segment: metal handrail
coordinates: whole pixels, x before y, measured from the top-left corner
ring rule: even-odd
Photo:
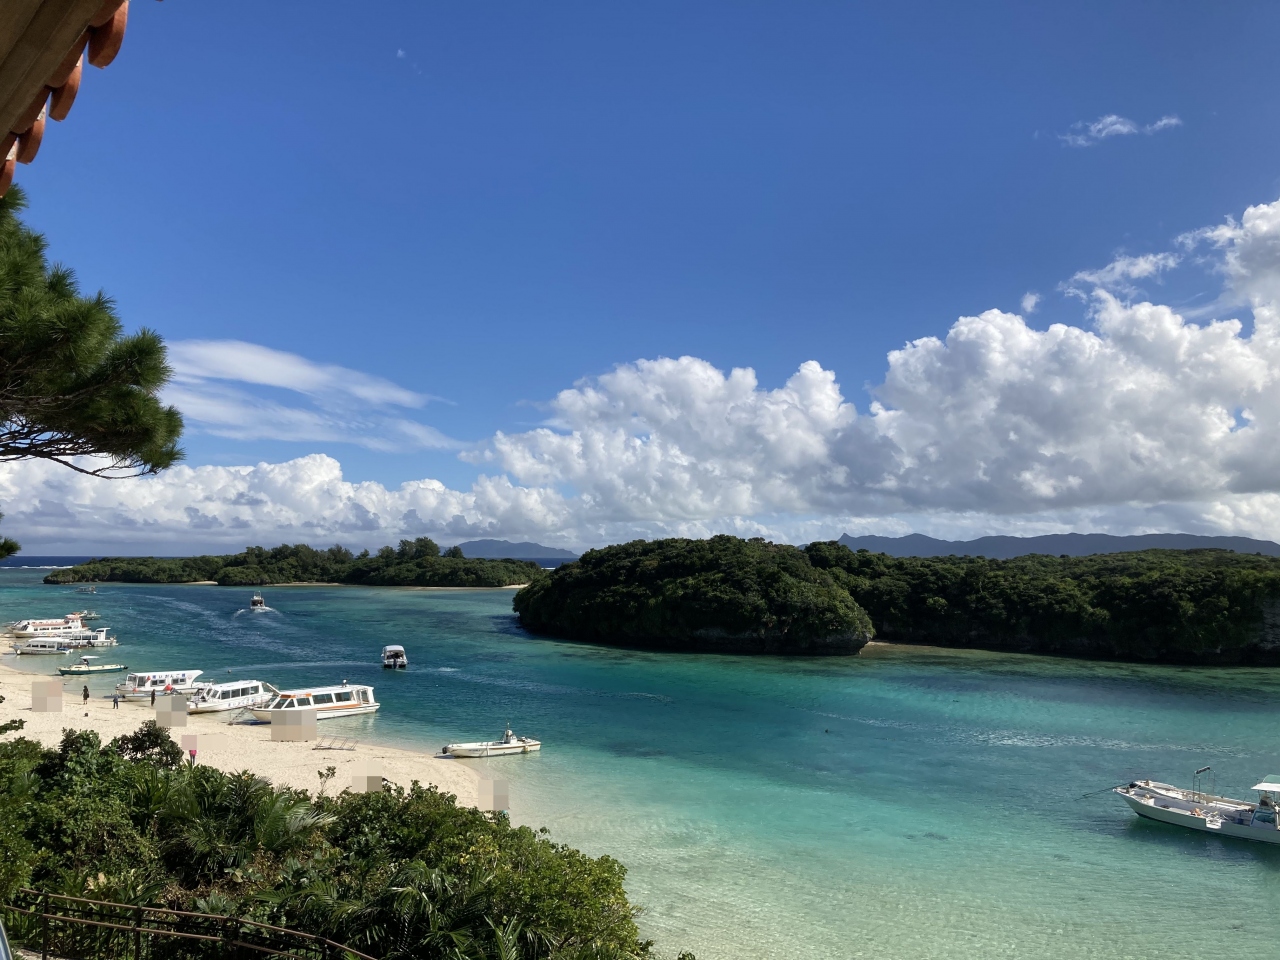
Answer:
[[[291,960],[311,960],[318,955],[328,960],[344,957],[366,960],[378,960],[351,947],[316,935],[231,916],[207,914],[162,907],[101,901],[21,887],[19,894],[37,901],[27,908],[13,903],[0,905],[0,910],[27,916],[41,921],[42,960],[49,960],[50,921],[59,921],[84,927],[121,931],[133,934],[133,960],[143,960],[142,937],[162,937],[223,943],[227,946]],[[74,904],[82,904],[86,907],[128,911],[132,916],[132,923],[111,922],[123,918],[95,919],[70,913]],[[205,933],[174,929],[157,925],[164,922],[175,923],[184,918],[215,926],[219,933]],[[272,933],[278,938],[293,938],[296,942],[289,947],[250,942],[237,935],[242,933],[262,932],[266,941]],[[59,904],[65,904],[69,910],[54,912]],[[234,924],[237,929],[234,934],[226,928]],[[144,924],[146,919],[153,919],[153,925]]]

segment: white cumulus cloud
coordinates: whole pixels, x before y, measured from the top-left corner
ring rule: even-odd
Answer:
[[[1280,207],[1280,200],[1183,240],[1184,250],[1201,249],[1226,287],[1222,298],[1247,303],[1248,315],[1195,322],[1168,305],[1128,297],[1135,284],[1185,264],[1175,253],[1122,257],[1103,269],[1076,273],[1068,285],[1085,300],[1081,322],[1037,329],[1015,314],[994,310],[957,319],[945,336],[915,339],[889,354],[885,375],[863,406],[847,395],[834,370],[806,361],[780,386],[763,385],[751,368],[724,370],[693,356],[632,361],[558,393],[544,425],[521,432],[501,432],[461,455],[484,471],[467,490],[424,479],[395,487],[346,481],[336,460],[320,455],[243,467],[180,467],[153,478],[106,482],[37,462],[0,465],[0,493],[6,533],[38,544],[132,544],[182,553],[209,545],[302,541],[369,546],[423,533],[446,541],[491,536],[582,546],[640,536],[729,532],[803,540],[841,533],[925,531],[950,536],[1073,529],[1142,532],[1162,529],[1280,535]],[[260,366],[254,382],[334,403],[341,393],[384,409],[426,401],[384,381],[352,379],[285,355]],[[223,349],[182,354],[182,381],[199,386],[205,425],[242,416],[233,405],[246,380]],[[293,433],[327,429],[300,408],[273,414]]]

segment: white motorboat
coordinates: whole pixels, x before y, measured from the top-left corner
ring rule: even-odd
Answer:
[[[189,713],[219,712],[237,709],[262,706],[271,701],[278,691],[273,685],[257,680],[240,680],[213,684],[198,684],[193,695],[189,697],[187,707]]]
[[[255,592],[250,602],[250,608],[251,612],[260,612],[268,609],[264,599],[259,592]]]
[[[67,640],[56,638],[40,638],[38,639],[29,639],[14,643],[12,648],[14,653],[18,655],[63,655],[70,652],[72,647]]]
[[[173,694],[189,694],[195,691],[198,677],[202,675],[201,670],[184,670],[180,671],[166,671],[140,672],[127,675],[124,681],[116,685],[115,692],[125,700],[140,700],[149,699],[153,693],[157,696],[165,696]]]
[[[1208,833],[1276,844],[1280,844],[1280,820],[1277,816],[1277,807],[1280,803],[1280,775],[1270,775],[1252,788],[1261,794],[1257,803],[1218,796],[1199,789],[1199,778],[1211,769],[1207,766],[1195,772],[1192,790],[1184,790],[1168,784],[1149,780],[1139,780],[1114,789],[1140,817]]]
[[[344,683],[340,685],[285,691],[280,691],[264,706],[252,709],[253,716],[261,721],[270,722],[284,710],[311,710],[315,712],[317,720],[371,713],[381,708],[374,696],[374,687],[366,685]]]
[[[540,750],[541,742],[531,738],[516,736],[509,727],[501,740],[444,745],[442,753],[461,758],[473,758],[517,754],[525,754]]]
[[[85,630],[80,613],[71,613],[62,618],[52,619],[26,619],[15,622],[10,629],[14,636],[21,639],[44,638],[62,638]]]
[[[86,622],[99,620],[102,618],[96,611],[88,610],[78,612],[79,619]],[[92,589],[88,592],[92,592],[96,593],[96,589]]]
[[[112,663],[103,664],[93,662],[101,658],[90,655],[81,657],[79,663],[57,668],[60,675],[67,676],[88,675],[93,674],[123,672],[127,670],[127,665]]]
[[[403,646],[399,645],[387,645],[382,648],[381,656],[382,666],[389,669],[402,669],[407,668],[408,664],[407,656]]]
[[[75,649],[99,647],[118,646],[118,641],[114,635],[108,635],[107,628],[100,628],[96,630],[86,629],[74,632],[60,640],[69,649]]]

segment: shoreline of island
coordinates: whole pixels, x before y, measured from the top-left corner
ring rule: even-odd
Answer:
[[[186,726],[170,729],[176,743],[186,734],[223,734],[226,742],[198,750],[197,761],[231,774],[246,770],[275,784],[316,792],[323,786],[318,773],[331,765],[337,770],[329,788],[338,793],[375,766],[388,781],[406,788],[416,781],[455,796],[460,807],[479,805],[482,777],[476,770],[458,761],[440,758],[411,747],[399,747],[376,741],[359,741],[353,750],[316,750],[314,741],[272,741],[270,725],[228,724],[221,714],[190,714]],[[25,671],[0,659],[0,692],[7,700],[0,704],[0,722],[21,718],[26,724],[16,735],[39,741],[46,747],[57,747],[64,729],[95,730],[104,744],[117,736],[130,733],[155,716],[149,704],[122,700],[116,709],[109,698],[93,695],[85,704],[78,692],[81,680]],[[34,712],[32,708],[31,681],[40,679],[60,679],[72,688],[66,692],[61,713]]]

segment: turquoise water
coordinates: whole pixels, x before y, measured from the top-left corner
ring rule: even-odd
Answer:
[[[509,779],[513,819],[550,828],[554,838],[625,862],[631,898],[646,907],[641,926],[666,954],[693,948],[701,960],[749,958],[1189,958],[1280,955],[1280,849],[1190,833],[1137,820],[1117,797],[1079,795],[1142,775],[1187,784],[1193,769],[1212,762],[1221,791],[1242,796],[1261,775],[1280,771],[1280,679],[1274,670],[1157,668],[915,648],[872,647],[856,658],[796,661],[616,651],[531,638],[515,625],[508,591],[422,591],[366,588],[276,588],[265,592],[275,614],[239,614],[251,591],[211,587],[103,585],[95,597],[38,584],[38,571],[0,571],[0,620],[94,606],[120,637],[119,659],[139,669],[194,667],[288,685],[349,680],[374,683],[385,708],[376,716],[331,722],[363,737],[433,749],[446,742],[500,734],[504,722],[545,742],[543,754],[488,761],[488,770]],[[375,665],[381,645],[404,644],[413,665],[405,673],[385,673]],[[105,693],[114,679],[90,685]]]

